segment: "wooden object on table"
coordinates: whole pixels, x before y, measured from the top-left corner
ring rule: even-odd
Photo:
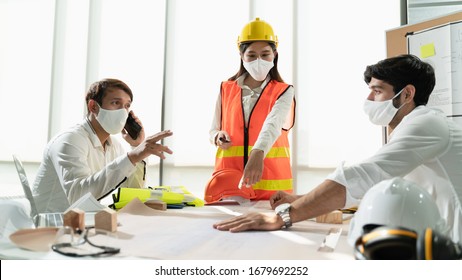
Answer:
[[[116,232],[117,230],[117,214],[115,210],[111,209],[107,208],[109,209],[104,209],[95,214],[95,229],[100,229],[105,230],[111,232]]]
[[[73,208],[75,209],[70,209],[64,213],[63,218],[63,225],[66,226],[73,228],[75,230],[79,229],[84,231],[85,227],[85,213],[84,211],[77,208]]]
[[[342,212],[340,210],[336,210],[329,213],[316,217],[316,222],[319,223],[325,223],[338,224],[342,224],[343,222]]]
[[[149,207],[157,210],[166,211],[167,207],[167,203],[162,201],[152,200],[147,200],[144,204]]]

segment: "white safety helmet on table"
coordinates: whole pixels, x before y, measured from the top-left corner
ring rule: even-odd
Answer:
[[[350,223],[348,238],[348,243],[353,247],[358,238],[363,235],[363,227],[369,225],[380,225],[394,227],[403,227],[414,231],[419,234],[427,228],[431,228],[443,234],[447,234],[447,229],[445,221],[440,214],[436,204],[428,192],[414,183],[397,177],[392,179],[382,181],[371,188],[365,195],[360,203],[358,209]]]

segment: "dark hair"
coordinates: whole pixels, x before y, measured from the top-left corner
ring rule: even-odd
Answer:
[[[95,100],[102,107],[102,101],[108,91],[115,89],[120,89],[127,93],[130,97],[131,101],[133,101],[133,95],[131,89],[125,83],[121,81],[116,79],[112,79],[108,78],[95,82],[91,84],[86,94],[86,104],[88,104],[89,100]]]
[[[410,84],[414,86],[416,90],[414,100],[416,106],[427,104],[429,97],[435,85],[435,76],[433,67],[429,64],[420,60],[417,56],[407,54],[381,60],[376,64],[367,66],[364,75],[364,80],[368,85],[373,77],[374,78],[385,82],[393,86],[393,91],[396,93],[407,85]]]
[[[279,82],[284,82],[278,71],[277,66],[278,56],[277,49],[275,44],[271,42],[268,42],[268,43],[272,49],[276,54],[273,62],[274,64],[273,68],[269,71],[269,76],[270,74],[271,79],[275,80]],[[233,81],[235,80],[243,74],[248,72],[245,68],[244,69],[242,58],[240,61],[240,67],[238,72],[227,80],[229,81]],[[240,44],[239,49],[241,54],[243,54],[246,50],[253,42],[247,42],[249,43],[244,43]]]

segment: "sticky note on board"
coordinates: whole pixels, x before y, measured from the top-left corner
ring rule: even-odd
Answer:
[[[430,57],[435,55],[435,50],[434,43],[429,43],[431,44],[422,45],[420,48],[421,58],[425,58]]]

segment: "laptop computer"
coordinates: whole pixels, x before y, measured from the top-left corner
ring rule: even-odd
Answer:
[[[63,212],[45,213],[39,213],[29,184],[25,170],[21,161],[15,154],[13,157],[18,174],[26,199],[29,201],[31,209],[30,214],[33,221],[36,227],[58,227],[63,226]],[[96,210],[95,212],[85,212],[85,223],[86,227],[94,226],[94,215],[96,214]],[[101,205],[101,210],[105,207]],[[70,208],[74,208],[72,205]],[[87,198],[88,196],[84,197]]]

